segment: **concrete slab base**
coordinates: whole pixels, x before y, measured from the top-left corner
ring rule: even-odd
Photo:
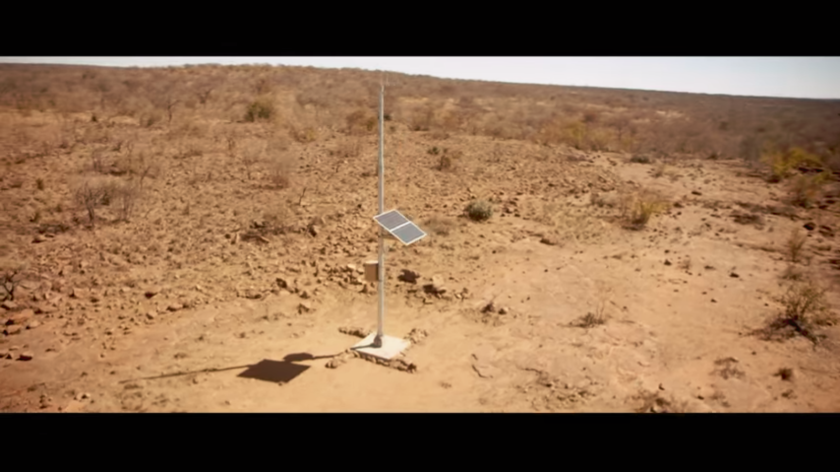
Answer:
[[[410,341],[386,335],[382,336],[382,346],[378,348],[373,346],[376,332],[370,334],[361,341],[352,347],[353,350],[361,354],[388,361],[399,355],[403,351],[410,345]]]

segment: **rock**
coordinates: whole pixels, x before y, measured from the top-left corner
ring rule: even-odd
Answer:
[[[21,330],[21,326],[17,325],[9,325],[11,326],[7,326],[3,333],[8,336],[19,334]]]
[[[4,301],[1,306],[5,309],[8,310],[15,310],[18,306],[15,302],[8,300],[10,301]]]
[[[86,299],[89,294],[87,290],[80,288],[76,287],[71,290],[71,295],[70,293],[71,298],[80,299],[78,300]]]
[[[498,313],[501,315],[505,315],[509,313],[509,311],[507,308],[503,307],[499,309]]]
[[[157,317],[156,316],[155,312],[151,311],[150,311],[146,313],[146,318],[149,320],[153,320]]]
[[[174,312],[183,309],[183,305],[180,303],[172,303],[174,304],[170,304],[167,308],[168,311]]]
[[[808,222],[810,223],[807,223],[803,226],[806,230],[811,231],[815,229],[816,227],[816,225],[812,222]]]
[[[40,235],[36,235],[33,239],[33,243],[41,243],[46,241],[46,238],[42,235],[38,234]]]
[[[311,303],[307,302],[301,302],[298,307],[298,312],[302,314],[303,313],[307,313],[312,311],[312,308]]]
[[[24,351],[19,354],[18,360],[24,361],[28,361],[33,359],[34,358],[34,354],[33,353],[28,351]]]
[[[288,289],[289,287],[289,283],[284,279],[279,277],[275,279],[277,284],[281,289]]]
[[[345,334],[361,338],[365,338],[368,334],[368,331],[363,329],[359,327],[340,327],[339,330],[342,334]]]
[[[34,329],[40,326],[41,324],[39,321],[35,320],[33,320],[28,324],[26,328],[32,330],[30,329]]]
[[[319,233],[319,229],[317,225],[311,225],[308,230],[309,230],[310,235],[314,237],[317,237]]]
[[[556,238],[552,237],[543,237],[540,241],[540,243],[551,246],[554,246],[559,245],[559,241]]]
[[[692,194],[698,196],[702,196],[702,193],[701,192],[694,190],[696,191],[692,191]]]
[[[496,310],[495,304],[492,301],[488,303],[481,309],[482,313],[494,313]]]
[[[672,264],[669,260],[666,259],[664,263],[664,265],[669,266],[673,265]]]
[[[432,279],[432,283],[425,285],[424,289],[429,293],[440,295],[444,294],[447,290],[446,286],[445,288],[443,277],[436,275]]]
[[[735,273],[736,272],[731,272],[730,275],[730,277],[735,278],[739,278],[739,274]]]
[[[30,309],[27,309],[14,314],[7,320],[6,325],[22,325],[29,321],[34,315],[34,311]]]
[[[418,278],[420,277],[420,274],[414,271],[407,269],[403,269],[401,275],[397,278],[400,280],[407,283],[416,283]]]
[[[345,270],[348,272],[356,272],[357,270],[357,266],[354,264],[348,264]]]
[[[150,288],[145,291],[144,294],[146,298],[151,298],[155,296],[161,292],[158,288]]]

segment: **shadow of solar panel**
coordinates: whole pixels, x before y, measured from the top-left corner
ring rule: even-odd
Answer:
[[[396,228],[409,222],[410,221],[397,211],[395,210],[388,212],[384,213],[375,217],[375,220],[388,231],[392,231]]]
[[[415,225],[413,223],[409,223],[397,229],[392,232],[400,241],[407,245],[412,243],[420,239],[426,235],[426,234]]]

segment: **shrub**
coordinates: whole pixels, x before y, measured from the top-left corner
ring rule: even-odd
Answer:
[[[466,213],[469,218],[475,221],[485,221],[492,217],[493,213],[492,205],[488,202],[483,200],[471,201],[466,208]]]
[[[112,195],[114,187],[112,183],[109,179],[101,178],[85,179],[77,185],[73,192],[75,201],[87,211],[91,225],[95,225],[95,211],[101,205],[109,203]]]
[[[792,232],[785,245],[787,251],[787,255],[790,262],[795,263],[799,262],[801,259],[802,250],[807,239],[807,237],[799,228],[795,228]]]
[[[250,122],[255,122],[261,120],[271,120],[275,114],[275,109],[273,103],[266,98],[261,98],[249,103],[245,116],[245,121]]]
[[[783,152],[774,152],[764,155],[763,162],[769,166],[771,174],[770,179],[771,182],[778,182],[792,176],[799,167],[808,166],[823,169],[823,163],[820,157],[810,153],[800,148],[793,148]]]
[[[438,164],[438,170],[443,171],[449,171],[454,170],[456,164],[463,156],[462,152],[458,151],[453,151],[449,153],[447,149],[443,149],[442,154],[439,154],[440,156]],[[437,151],[437,148],[433,148],[433,150]]]
[[[644,228],[647,224],[652,216],[665,210],[669,204],[659,195],[651,191],[643,190],[634,195],[630,195],[624,198],[622,211],[623,215],[627,221],[627,229],[638,230]]]
[[[791,204],[805,208],[811,208],[819,197],[821,193],[823,184],[827,182],[830,178],[830,172],[824,171],[817,174],[805,175],[799,175],[793,181],[791,188],[790,200]]]
[[[425,226],[428,228],[434,233],[441,236],[445,236],[449,235],[457,223],[452,218],[439,216],[436,215],[429,218],[425,221]]]

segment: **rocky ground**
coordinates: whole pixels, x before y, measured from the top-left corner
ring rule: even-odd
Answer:
[[[170,148],[158,173],[149,177],[130,221],[118,223],[114,207],[101,209],[94,229],[84,228],[85,213],[71,205],[67,176],[89,172],[90,146],[9,162],[2,176],[4,257],[27,265],[11,299],[2,304],[3,335],[0,339],[0,407],[5,411],[51,412],[160,411],[291,411],[804,412],[840,410],[840,363],[837,325],[828,319],[806,335],[771,341],[758,334],[782,309],[778,301],[792,269],[828,287],[828,301],[836,307],[839,262],[837,188],[830,187],[818,206],[808,210],[787,205],[785,183],[771,184],[738,161],[680,158],[660,173],[654,164],[634,163],[627,154],[596,153],[474,136],[453,136],[441,141],[397,124],[389,128],[386,147],[386,207],[399,209],[429,233],[427,238],[409,247],[388,239],[385,333],[413,340],[404,357],[382,366],[354,356],[347,350],[377,326],[377,287],[363,279],[363,263],[377,257],[376,135],[364,137],[358,157],[341,154],[342,137],[334,134],[309,145],[293,144],[294,174],[289,188],[272,188],[267,167],[246,168],[227,154],[221,137],[228,128],[262,139],[249,125],[208,122],[201,153],[192,155]],[[621,204],[641,189],[661,196],[665,207],[642,228],[626,229]],[[470,221],[463,209],[474,198],[491,201],[495,214],[485,222]],[[807,236],[800,263],[790,263],[785,242],[797,227]],[[463,151],[451,170],[441,171],[433,146]],[[103,159],[117,174],[129,151],[108,151]],[[34,112],[25,122],[33,131],[56,118]],[[108,130],[115,136],[130,126],[118,123]]]

